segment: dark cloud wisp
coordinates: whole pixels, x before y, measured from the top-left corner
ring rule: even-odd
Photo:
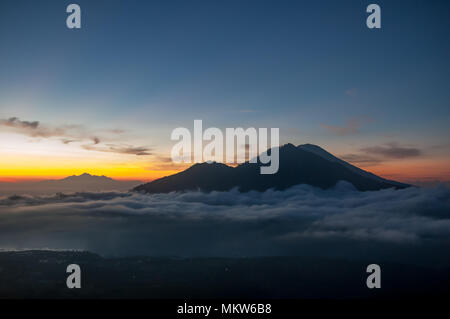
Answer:
[[[44,138],[58,138],[63,144],[80,143],[82,148],[86,150],[123,154],[140,155],[152,155],[151,149],[144,146],[136,146],[127,144],[111,143],[104,143],[112,138],[105,136],[105,133],[98,135],[99,132],[94,132],[81,125],[70,125],[56,126],[44,125],[37,121],[23,121],[16,117],[12,117],[8,119],[0,119],[0,128],[2,127],[8,130],[31,137]],[[109,133],[115,135],[123,133],[125,131],[118,129],[107,130]]]
[[[422,150],[418,148],[409,146],[403,146],[395,142],[391,142],[383,145],[379,145],[361,148],[359,153],[355,153],[347,154],[340,155],[340,158],[344,160],[362,167],[372,166],[388,160],[392,160],[412,158],[420,156],[424,154]]]
[[[421,156],[422,152],[419,148],[409,147],[402,146],[397,143],[392,142],[385,145],[362,148],[361,151],[369,154],[378,155],[386,158],[399,159],[414,157]]]
[[[330,133],[334,135],[342,136],[353,135],[359,133],[361,128],[365,123],[373,121],[369,118],[363,117],[352,117],[345,122],[345,125],[340,126],[338,125],[325,124],[321,124],[321,127]]]

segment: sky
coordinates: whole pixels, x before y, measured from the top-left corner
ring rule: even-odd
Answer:
[[[450,4],[446,1],[375,1],[381,8],[382,29],[368,29],[366,8],[370,1],[115,1],[73,1],[81,6],[82,29],[68,29],[66,7],[72,1],[42,1],[2,0],[0,4],[0,181],[58,178],[85,172],[121,179],[151,180],[174,173],[186,167],[170,162],[170,151],[175,142],[170,140],[171,131],[178,127],[193,128],[194,119],[202,119],[204,127],[279,127],[281,143],[313,143],[362,168],[387,178],[408,182],[419,181],[450,180],[450,127],[450,44],[448,40]]]

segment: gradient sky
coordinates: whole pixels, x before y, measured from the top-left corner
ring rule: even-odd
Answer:
[[[402,181],[450,180],[450,104],[450,4],[446,1],[175,1],[41,1],[1,0],[0,5],[0,180],[38,179],[59,177],[86,172],[119,178],[148,180],[170,174],[182,168],[167,161],[173,144],[169,133],[178,126],[192,128],[194,119],[202,119],[204,127],[280,127],[281,143],[314,143],[356,165],[380,175]],[[377,2],[382,8],[382,30],[371,30],[366,27],[366,5]],[[80,4],[82,12],[82,30],[71,30],[66,27],[66,6],[71,3]]]

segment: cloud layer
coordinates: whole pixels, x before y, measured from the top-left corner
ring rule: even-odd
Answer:
[[[358,192],[349,184],[341,182],[332,190],[319,190],[303,184],[282,192],[269,190],[263,193],[251,192],[243,194],[236,191],[204,193],[196,192],[147,195],[127,193],[83,193],[45,197],[10,197],[0,199],[0,248],[15,248],[85,249],[108,255],[126,255],[225,256],[309,255],[338,255],[358,258],[369,254],[376,256],[402,257],[427,261],[431,258],[447,262],[450,245],[450,192],[447,188],[386,190],[371,192]]]

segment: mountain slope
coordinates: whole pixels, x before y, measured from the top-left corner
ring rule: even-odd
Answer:
[[[189,168],[182,172],[147,183],[134,188],[135,191],[141,191],[149,193],[165,193],[175,191],[194,190],[198,190],[213,191],[211,190],[225,191],[230,189],[234,186],[235,180],[235,169],[224,164],[218,163],[203,163],[199,164],[195,164]]]
[[[320,154],[304,147],[297,147],[291,144],[287,144],[279,148],[280,163],[278,173],[271,175],[260,175],[260,162],[253,164],[247,162],[233,168],[224,164],[214,163],[210,164],[206,163],[196,164],[182,172],[141,185],[132,190],[147,193],[165,193],[175,191],[197,190],[208,191],[226,191],[235,187],[244,192],[253,190],[262,191],[272,188],[278,190],[282,190],[298,184],[306,184],[325,189],[335,186],[341,180],[351,183],[359,190],[363,191],[370,190],[377,190],[385,188],[403,188],[409,185],[389,181],[355,167],[335,157],[324,150],[325,154]],[[316,151],[321,148],[317,146]]]
[[[390,183],[397,186],[401,188],[408,187],[409,185],[402,183],[382,178],[372,173],[365,171],[338,158],[333,155],[322,148],[316,145],[310,144],[305,144],[297,146],[300,149],[305,150],[313,153],[319,156],[332,162],[336,162],[346,167],[352,171],[362,176],[381,182],[385,182]]]

